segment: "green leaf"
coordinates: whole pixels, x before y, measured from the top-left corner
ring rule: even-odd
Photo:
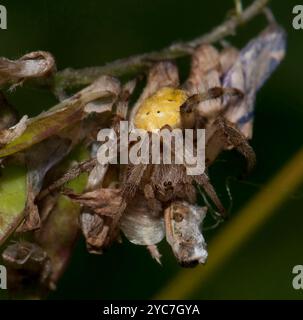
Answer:
[[[32,119],[28,125],[25,131],[18,137],[3,147],[0,151],[0,157],[4,157],[26,149],[35,144],[53,135],[58,134],[62,130],[78,121],[82,119],[83,114],[83,110],[81,104],[75,104],[69,108],[65,108],[64,110],[55,112],[50,114],[43,117],[40,116]]]
[[[0,246],[7,238],[17,227],[23,219],[23,211],[25,207],[27,190],[26,183],[26,175],[27,173],[25,168],[20,166],[10,165],[2,171],[0,182]]]

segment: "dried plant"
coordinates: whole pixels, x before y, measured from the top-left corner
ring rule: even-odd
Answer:
[[[50,289],[54,289],[69,260],[74,245],[80,230],[85,237],[88,250],[93,253],[100,253],[114,241],[121,241],[121,232],[134,244],[146,246],[153,257],[159,262],[161,255],[156,246],[165,236],[180,265],[191,266],[207,261],[206,242],[200,230],[208,208],[196,205],[197,191],[196,186],[200,186],[224,219],[226,212],[206,172],[200,175],[188,176],[184,165],[169,165],[161,163],[157,165],[103,165],[96,160],[96,149],[100,146],[96,136],[101,128],[111,128],[118,133],[120,120],[127,120],[135,127],[145,129],[151,134],[156,130],[179,128],[206,129],[206,168],[208,169],[223,150],[235,149],[246,158],[248,173],[255,165],[255,154],[249,143],[252,134],[255,97],[258,90],[283,59],[285,51],[285,33],[268,12],[269,26],[240,50],[228,45],[221,50],[210,45],[235,32],[236,26],[247,22],[263,10],[268,1],[257,0],[243,11],[237,0],[237,14],[208,34],[186,43],[177,43],[163,50],[116,61],[105,66],[75,70],[69,69],[57,72],[54,59],[50,53],[39,51],[28,54],[15,61],[4,58],[0,58],[0,86],[4,89],[16,89],[21,85],[43,86],[53,91],[60,101],[49,110],[33,118],[23,116],[19,121],[16,113],[1,92],[0,155],[2,167],[0,202],[0,243],[2,247],[2,257],[10,271],[10,289],[41,297]],[[189,54],[192,60],[190,73],[186,81],[181,86],[175,59]],[[138,82],[142,81],[146,75],[146,86],[134,106],[130,102]],[[132,75],[134,79],[123,83],[117,78],[123,75]],[[69,98],[66,91],[81,89]]]

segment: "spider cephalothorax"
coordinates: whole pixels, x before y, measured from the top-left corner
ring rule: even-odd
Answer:
[[[206,172],[196,175],[187,175],[186,164],[164,164],[161,154],[159,164],[136,164],[109,166],[97,165],[91,174],[94,178],[99,177],[98,183],[90,186],[91,191],[82,195],[68,194],[85,206],[85,212],[82,216],[82,224],[88,245],[94,250],[99,250],[108,245],[118,237],[120,228],[131,242],[147,246],[154,257],[158,260],[160,256],[156,246],[165,236],[179,262],[186,266],[205,262],[207,255],[205,242],[199,227],[203,220],[207,209],[196,206],[196,186],[199,184],[221,214],[225,214],[224,208],[207,175],[207,169],[213,162],[221,151],[234,148],[246,158],[248,172],[255,165],[255,154],[248,142],[252,133],[252,116],[255,93],[283,58],[285,42],[283,30],[276,26],[271,26],[239,52],[230,46],[220,52],[211,45],[205,44],[197,48],[193,54],[190,74],[184,84],[180,85],[177,66],[172,61],[162,61],[155,64],[149,71],[146,87],[129,113],[128,108],[128,101],[134,88],[132,81],[124,86],[116,103],[116,111],[112,127],[117,131],[119,120],[128,120],[132,127],[146,130],[150,134],[158,133],[164,130],[182,129],[206,129]],[[112,178],[110,184],[103,179],[108,167],[114,167],[118,178]],[[98,215],[98,222],[92,227],[87,221],[87,215]],[[262,70],[258,68],[262,61]]]

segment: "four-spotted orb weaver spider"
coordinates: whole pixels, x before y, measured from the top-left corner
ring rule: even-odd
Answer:
[[[272,24],[257,37],[251,41],[240,51],[227,45],[220,53],[213,45],[204,44],[193,51],[190,74],[184,84],[180,85],[177,67],[173,61],[162,61],[157,63],[150,69],[146,86],[138,100],[129,113],[128,102],[134,88],[133,82],[127,83],[122,90],[112,125],[116,131],[120,120],[127,120],[136,127],[151,132],[165,128],[191,128],[195,129],[204,128],[206,132],[206,168],[208,168],[222,151],[228,149],[235,149],[246,158],[248,172],[252,169],[255,163],[255,154],[248,141],[252,136],[253,115],[256,92],[263,84],[283,59],[285,51],[285,33],[278,25]],[[161,255],[156,246],[165,236],[180,264],[184,266],[192,266],[206,261],[207,255],[206,244],[200,229],[208,207],[197,207],[196,202],[197,191],[194,184],[200,185],[221,214],[225,216],[225,210],[206,173],[198,176],[187,176],[184,165],[167,165],[162,163],[154,165],[150,164],[104,166],[97,165],[90,175],[90,190],[80,195],[67,192],[70,197],[85,206],[81,217],[81,225],[90,251],[99,252],[119,238],[120,229],[131,243],[147,246],[153,257],[159,261]]]

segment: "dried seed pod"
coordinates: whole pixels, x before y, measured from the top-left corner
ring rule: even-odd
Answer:
[[[191,267],[201,263],[205,263],[208,255],[206,248],[206,243],[200,229],[200,227],[206,215],[207,207],[200,207],[191,205],[184,201],[175,201],[164,212],[166,232],[166,238],[180,264],[185,267]]]

